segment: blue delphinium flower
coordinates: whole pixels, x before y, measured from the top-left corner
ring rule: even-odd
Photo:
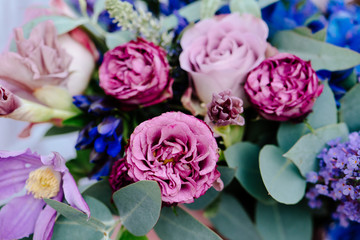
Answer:
[[[338,224],[334,224],[330,226],[328,231],[327,234],[327,239],[330,240],[360,240],[360,224],[355,222],[351,222],[348,227],[344,227]]]
[[[350,221],[360,222],[360,203],[358,200],[360,197],[360,186],[359,182],[360,178],[360,132],[354,132],[349,134],[348,141],[343,143],[338,139],[333,140],[328,143],[329,147],[322,150],[318,157],[320,160],[319,164],[320,168],[318,173],[313,172],[307,173],[307,181],[314,184],[309,190],[306,195],[309,201],[309,206],[313,208],[317,208],[321,206],[322,202],[320,197],[323,196],[330,198],[337,202],[337,208],[335,213],[333,213],[333,217],[338,220],[342,226],[348,226]]]
[[[305,22],[311,17],[319,11],[317,7],[310,1],[306,0],[282,0],[268,6],[262,9],[262,16],[268,25],[270,30],[270,35],[273,35],[276,31],[280,30],[284,30],[293,29],[300,26],[304,26]],[[313,23],[314,31],[323,28],[323,21],[317,19],[316,23]]]
[[[114,107],[109,104],[105,98],[94,96],[87,96],[82,95],[74,97],[74,104],[79,108],[94,118],[94,120],[89,123],[80,131],[75,147],[77,150],[92,149],[90,156],[90,161],[95,164],[92,177],[97,178],[108,174],[114,161],[120,158],[122,147],[122,135],[123,129],[122,120],[112,115]]]

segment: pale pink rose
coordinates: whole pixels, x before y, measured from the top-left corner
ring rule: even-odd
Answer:
[[[20,28],[15,29],[15,39],[18,52],[6,52],[0,55],[0,78],[14,85],[19,86],[30,92],[45,85],[64,85],[69,75],[69,67],[72,58],[59,45],[57,39],[56,30],[52,22],[48,21],[46,22],[42,22],[31,31],[29,39],[24,38],[23,30]]]
[[[248,73],[265,59],[265,53],[268,46],[266,40],[268,36],[268,27],[264,21],[249,14],[240,15],[235,13],[204,20],[197,23],[192,27],[186,30],[180,42],[183,50],[180,56],[180,66],[191,75],[197,95],[201,100],[207,104],[211,102],[212,94],[221,92],[225,90],[231,89],[234,96],[244,99],[243,84]]]
[[[168,112],[146,121],[137,126],[131,136],[126,151],[127,174],[135,181],[146,180],[152,180],[157,181],[160,187],[162,196],[162,201],[168,205],[180,203],[190,203],[202,195],[212,186],[219,191],[224,187],[217,169],[216,163],[219,157],[217,143],[209,127],[202,121],[192,116],[179,112]]]
[[[15,110],[20,107],[21,103],[20,99],[15,95],[11,92],[7,90],[7,89],[0,85],[0,116],[4,116],[9,114],[13,112]]]

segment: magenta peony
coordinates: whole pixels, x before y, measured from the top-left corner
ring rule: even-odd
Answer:
[[[152,119],[146,121],[137,126],[130,138],[129,145],[126,151],[126,159],[129,170],[128,174],[134,181],[147,180],[152,180],[157,181],[161,189],[162,197],[163,202],[167,204],[186,203],[190,203],[202,195],[213,185],[217,190],[221,190],[223,185],[220,179],[220,174],[216,168],[216,163],[219,157],[217,150],[217,144],[209,127],[202,121],[192,116],[179,112],[168,112]]]
[[[295,120],[303,118],[310,113],[315,100],[322,93],[323,85],[319,85],[319,81],[315,72],[312,68],[310,62],[305,61],[294,55],[286,53],[281,53],[264,61],[250,73],[245,84],[245,89],[250,101],[260,114],[260,115],[269,120],[280,121]]]
[[[122,103],[124,108],[133,108],[137,105],[146,106],[154,105],[172,97],[172,86],[173,80],[169,76],[169,65],[166,56],[166,52],[157,45],[140,38],[136,41],[131,41],[115,48],[109,51],[104,55],[104,59],[99,71],[100,85],[104,90],[106,94],[110,95],[118,99]]]
[[[190,73],[193,81],[196,93],[200,100],[207,104],[211,102],[213,93],[218,93],[230,89],[235,97],[245,98],[242,84],[245,82],[247,73],[260,64],[264,60],[268,44],[266,40],[268,36],[268,27],[264,21],[249,14],[240,15],[234,12],[233,14],[218,16],[214,18],[202,20],[186,31],[181,39],[181,47],[184,49],[180,56],[180,62],[181,68]]]

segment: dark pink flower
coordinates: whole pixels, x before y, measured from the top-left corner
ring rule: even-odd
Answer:
[[[147,180],[153,180],[158,182],[161,190],[163,202],[167,204],[186,203],[190,203],[202,195],[212,186],[219,190],[223,187],[220,175],[216,168],[216,163],[219,157],[217,150],[217,144],[209,127],[202,121],[192,116],[179,112],[168,112],[152,119],[146,121],[137,126],[130,138],[129,145],[126,151],[126,160],[129,168],[128,174],[134,181]]]
[[[15,110],[20,107],[21,103],[21,102],[20,98],[15,95],[11,92],[7,90],[7,89],[0,85],[0,116],[5,116],[11,113]]]
[[[213,92],[212,102],[208,105],[208,109],[207,114],[211,123],[217,126],[238,125],[242,126],[245,122],[244,118],[240,115],[243,111],[243,102],[240,98],[236,97],[231,94],[231,90],[226,90],[218,94]]]
[[[0,211],[0,239],[4,240],[19,239],[27,237],[34,232],[33,239],[39,239],[50,240],[52,235],[57,213],[54,209],[45,203],[44,198],[50,198],[61,202],[65,196],[65,198],[69,204],[85,213],[90,217],[90,211],[88,206],[82,197],[72,176],[65,165],[65,161],[60,154],[54,152],[47,156],[41,156],[28,150],[16,152],[0,151],[0,200],[3,200],[21,192],[25,188],[27,192],[25,195],[15,197],[8,202]]]
[[[281,53],[264,61],[250,73],[245,84],[245,89],[250,101],[258,111],[260,115],[267,119],[277,121],[297,120],[306,117],[311,111],[316,98],[322,93],[323,85],[319,85],[319,81],[315,72],[312,68],[310,62],[305,61],[294,55],[286,53]]]
[[[172,97],[172,86],[173,80],[169,76],[169,65],[166,58],[166,52],[157,45],[140,38],[136,41],[131,41],[115,48],[107,52],[104,56],[104,60],[99,70],[100,86],[104,89],[105,93],[118,99],[123,104],[124,108],[133,108],[137,105],[146,106],[154,105]]]
[[[126,158],[123,158],[118,160],[113,164],[112,169],[109,176],[109,180],[110,186],[113,192],[114,192],[127,185],[134,182],[133,181],[132,178],[129,177],[127,173],[128,171],[127,163],[125,159]]]

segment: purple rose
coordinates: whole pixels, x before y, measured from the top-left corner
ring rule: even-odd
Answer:
[[[115,48],[105,53],[103,62],[99,70],[100,86],[104,89],[105,93],[118,99],[123,104],[124,108],[133,108],[137,105],[146,106],[154,105],[172,97],[172,86],[173,80],[169,76],[169,65],[166,56],[166,52],[157,45],[140,38],[135,41],[131,41]]]
[[[243,84],[249,71],[256,67],[264,60],[268,44],[266,40],[268,36],[268,27],[264,21],[249,14],[240,15],[235,13],[204,20],[197,23],[192,27],[185,31],[181,40],[181,44],[183,51],[180,56],[180,66],[191,75],[197,95],[201,101],[207,104],[211,102],[212,94],[221,92],[225,90],[231,89],[234,96],[244,98]]]
[[[126,151],[126,160],[129,168],[128,174],[134,181],[147,180],[152,180],[157,181],[161,189],[162,197],[163,202],[167,204],[186,203],[190,203],[205,193],[213,185],[217,190],[221,190],[223,185],[220,179],[220,174],[216,168],[216,163],[219,157],[217,144],[209,127],[202,121],[192,116],[179,112],[168,112],[152,119],[146,121],[137,126],[130,138],[129,145]]]
[[[260,114],[260,115],[269,120],[280,121],[294,120],[305,117],[310,113],[316,98],[322,93],[323,85],[320,85],[316,73],[312,68],[310,62],[305,61],[294,55],[286,53],[281,53],[264,61],[250,73],[245,84],[245,91],[248,96],[250,101]]]

